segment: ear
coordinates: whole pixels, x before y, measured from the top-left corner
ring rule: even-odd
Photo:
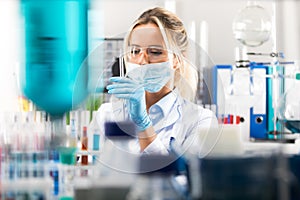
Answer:
[[[173,56],[173,69],[175,70],[179,68],[180,61],[179,60],[178,55],[177,57],[174,53]]]

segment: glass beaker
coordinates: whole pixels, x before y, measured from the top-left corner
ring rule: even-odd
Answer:
[[[278,115],[278,119],[282,124],[285,128],[293,133],[300,133],[300,92],[299,94],[300,88],[300,67],[298,62],[297,63],[296,61],[293,69],[289,71],[288,67],[285,68],[284,82],[285,84],[285,91],[284,95],[280,98],[279,102]]]

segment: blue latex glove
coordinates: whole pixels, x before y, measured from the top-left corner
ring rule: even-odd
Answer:
[[[152,125],[152,123],[148,115],[146,110],[145,95],[145,91],[143,85],[135,81],[128,78],[122,77],[113,77],[109,80],[115,84],[109,85],[107,86],[108,92],[109,94],[113,94],[118,98],[125,99],[126,101],[126,105],[129,111],[130,116],[133,121],[137,126],[139,131],[142,131],[146,129],[150,126]]]

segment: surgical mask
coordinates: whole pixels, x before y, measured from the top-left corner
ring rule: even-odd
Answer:
[[[169,61],[165,62],[157,63],[154,63],[143,65],[136,64],[128,62],[126,64],[126,68],[127,72],[126,75],[133,80],[134,80],[143,85],[146,91],[154,93],[160,91],[167,83],[172,77],[174,73],[170,66],[171,66]]]

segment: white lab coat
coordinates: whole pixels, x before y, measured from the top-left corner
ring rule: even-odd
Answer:
[[[149,145],[144,149],[143,153],[150,154],[158,153],[161,154],[165,154],[170,152],[170,140],[176,141],[176,144],[183,148],[182,151],[185,151],[190,148],[194,150],[198,148],[199,130],[208,129],[211,127],[216,127],[218,123],[215,114],[210,110],[203,108],[203,107],[186,100],[181,97],[175,89],[174,91],[165,96],[158,102],[150,107],[149,111],[149,115],[153,125],[154,129],[157,134],[157,138]],[[112,101],[112,103],[105,103],[101,105],[97,113],[96,118],[101,131],[104,133],[104,123],[107,118],[116,120],[120,120],[124,116],[123,111],[123,107],[121,101]],[[138,152],[140,151],[138,142],[138,140],[133,148]]]

